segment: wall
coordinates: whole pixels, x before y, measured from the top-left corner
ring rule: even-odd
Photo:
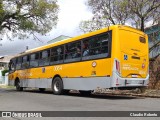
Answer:
[[[160,24],[156,24],[156,25],[151,26],[145,29],[145,33],[148,35],[149,41],[149,47],[151,47],[156,43],[159,41],[160,41]],[[160,54],[160,45],[156,47],[151,51],[150,52],[150,58],[153,58],[159,54]]]

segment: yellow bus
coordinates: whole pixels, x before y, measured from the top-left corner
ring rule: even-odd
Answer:
[[[63,40],[57,42],[33,49],[27,51],[11,59],[9,66],[10,73],[9,74],[9,85],[13,85],[17,87],[15,88],[20,91],[27,87],[39,88],[39,90],[43,91],[47,88],[51,88],[54,94],[62,94],[67,92],[70,90],[79,90],[83,94],[90,94],[94,90],[98,88],[112,88],[123,89],[138,88],[142,88],[148,85],[149,75],[148,38],[146,34],[138,30],[128,26],[114,25],[109,27],[99,30],[81,35],[76,37]]]

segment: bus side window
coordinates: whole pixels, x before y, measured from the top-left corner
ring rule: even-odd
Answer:
[[[50,59],[49,60],[50,56],[50,50],[46,50],[41,52],[40,53],[39,66],[42,66],[49,65]]]
[[[72,59],[72,55],[70,51],[69,50],[69,45],[65,45],[65,59]]]
[[[94,37],[94,38],[90,40],[90,47],[91,55],[96,55],[100,54],[100,42],[99,42],[97,37]]]
[[[82,47],[83,49],[83,55],[82,60],[96,59],[99,58],[107,57],[108,55],[109,49],[108,51],[109,47],[108,48],[109,44],[109,34],[107,33],[108,34],[104,33],[106,34],[97,35],[82,41],[82,45],[85,46],[86,43],[87,49],[86,47]]]
[[[50,64],[56,64],[63,63],[64,50],[64,46],[57,46],[59,47],[52,48],[51,51],[51,55]]]
[[[101,54],[108,53],[109,45],[108,47],[109,43],[109,34],[104,34],[106,35],[103,35],[98,38],[100,43],[101,50]]]
[[[101,35],[97,36],[90,41],[91,43],[91,47],[90,48],[92,52],[92,55],[99,55],[94,57],[99,57],[97,58],[101,57],[107,57],[107,54],[104,53],[109,53],[108,52],[108,42],[109,38],[108,34],[103,34],[105,35]],[[105,54],[105,56],[103,55],[104,54]]]
[[[82,41],[82,48],[83,50],[82,55],[83,57],[88,56],[90,51],[89,50],[89,39]]]
[[[69,43],[65,45],[65,62],[69,62],[80,61],[81,59],[81,41],[79,41],[75,42]]]
[[[16,59],[16,70],[17,70],[21,69],[22,57],[20,57]]]
[[[39,54],[40,53],[33,53],[35,54],[31,54],[30,57],[30,67],[37,67],[38,66]]]
[[[22,59],[22,69],[25,69],[29,67],[29,56],[27,55],[25,56],[23,56]]]

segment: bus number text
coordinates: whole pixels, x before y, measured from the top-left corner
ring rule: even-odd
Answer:
[[[62,70],[62,66],[55,66],[54,69],[54,71],[58,71]]]

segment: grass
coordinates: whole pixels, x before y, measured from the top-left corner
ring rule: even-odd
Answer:
[[[0,85],[0,88],[15,88],[15,86],[2,85]]]

